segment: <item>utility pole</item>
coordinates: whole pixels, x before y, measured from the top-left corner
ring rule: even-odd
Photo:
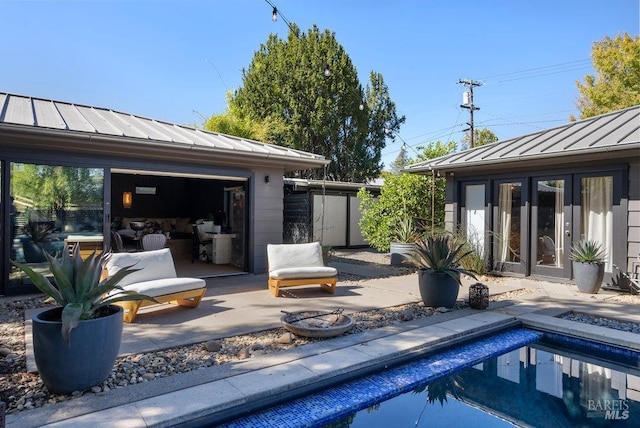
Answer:
[[[462,84],[467,88],[463,94],[463,103],[459,106],[466,109],[469,109],[470,115],[470,121],[468,122],[469,128],[463,131],[470,131],[470,148],[474,148],[474,110],[478,110],[481,108],[474,106],[473,95],[473,88],[476,86],[480,86],[483,84],[475,80],[464,79],[460,79],[457,83]]]

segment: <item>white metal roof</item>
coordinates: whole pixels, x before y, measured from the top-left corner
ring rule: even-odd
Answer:
[[[0,146],[7,143],[10,137],[19,134],[28,135],[32,138],[51,139],[55,138],[55,145],[51,145],[51,149],[60,148],[59,143],[66,137],[87,137],[81,146],[95,144],[103,139],[113,145],[126,144],[130,151],[137,143],[141,150],[153,150],[154,146],[161,145],[166,154],[172,150],[195,149],[200,156],[214,156],[219,161],[239,156],[246,162],[258,162],[268,160],[270,164],[279,163],[288,171],[322,166],[328,163],[323,156],[279,146],[160,121],[102,108],[11,94],[0,92]],[[83,149],[76,144],[76,149]]]
[[[640,106],[635,106],[630,108],[575,122],[562,126],[515,138],[486,145],[436,158],[408,166],[404,171],[411,172],[444,171],[488,167],[493,168],[516,165],[523,162],[566,162],[583,160],[585,155],[595,155],[601,157],[611,157],[616,152],[635,150],[635,156],[640,155]]]

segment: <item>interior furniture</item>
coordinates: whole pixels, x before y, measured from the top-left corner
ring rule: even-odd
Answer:
[[[204,260],[207,262],[211,262],[212,244],[212,238],[203,238],[203,237],[199,230],[198,225],[194,224],[192,226],[193,230],[192,239],[192,264],[196,260]]]
[[[325,290],[332,294],[335,292],[337,277],[337,269],[325,266],[323,262],[322,249],[319,242],[299,244],[267,244],[268,268],[268,287],[275,297],[279,296],[280,288],[313,284],[318,284]]]
[[[84,259],[94,252],[101,252],[103,248],[103,239],[104,239],[102,235],[68,235],[64,241],[66,247],[70,248],[76,245],[80,247],[80,254],[83,260]]]
[[[210,233],[206,232],[201,235],[208,243],[210,239],[212,244],[208,247],[209,251],[208,256],[212,263],[217,264],[231,264],[232,240],[237,236],[233,234]]]
[[[138,301],[129,301],[114,303],[124,308],[124,322],[133,322],[140,307],[160,303],[169,303],[194,308],[198,306],[206,291],[206,285],[205,280],[199,278],[177,277],[175,267],[171,253],[168,247],[164,249],[131,253],[111,253],[107,259],[104,268],[104,274],[108,277],[113,275],[124,267],[133,267],[138,270],[124,277],[119,284],[124,290],[130,290],[153,297],[156,302],[146,300]]]
[[[164,248],[166,244],[167,239],[165,235],[160,233],[153,233],[151,234],[147,234],[142,237],[142,250],[145,251],[156,250]]]
[[[124,252],[124,246],[121,235],[112,229],[110,232],[110,241],[111,251],[114,252]]]
[[[555,265],[555,254],[556,252],[555,247],[555,243],[551,237],[547,235],[543,235],[539,240],[539,250],[541,258],[541,263],[545,265]]]

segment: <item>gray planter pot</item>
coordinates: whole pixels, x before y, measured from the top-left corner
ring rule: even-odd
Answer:
[[[420,294],[425,306],[436,307],[443,307],[450,308],[455,305],[459,293],[460,285],[458,281],[445,273],[428,270],[424,269],[420,269],[418,273],[419,288]]]
[[[597,294],[603,281],[604,275],[604,263],[588,263],[573,261],[572,264],[575,281],[580,292],[592,294]]]
[[[412,253],[416,247],[416,243],[410,243],[390,242],[390,264],[395,266],[404,265],[410,265],[409,259],[405,258]]]
[[[62,338],[60,316],[62,308],[55,308],[40,313],[32,318],[32,332],[35,362],[40,376],[49,391],[62,394],[70,394],[75,391],[82,391],[93,386],[101,384],[111,373],[120,348],[123,326],[123,311],[121,307],[111,305],[108,309],[109,315],[93,319],[80,321],[79,325],[71,331],[69,346]]]

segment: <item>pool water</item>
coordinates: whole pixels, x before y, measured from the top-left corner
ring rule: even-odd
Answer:
[[[513,329],[371,375],[345,383],[227,423],[224,427],[399,427],[466,426],[499,427],[510,426],[563,427],[586,426],[640,426],[640,353],[611,347],[554,334],[545,334],[525,329]]]

